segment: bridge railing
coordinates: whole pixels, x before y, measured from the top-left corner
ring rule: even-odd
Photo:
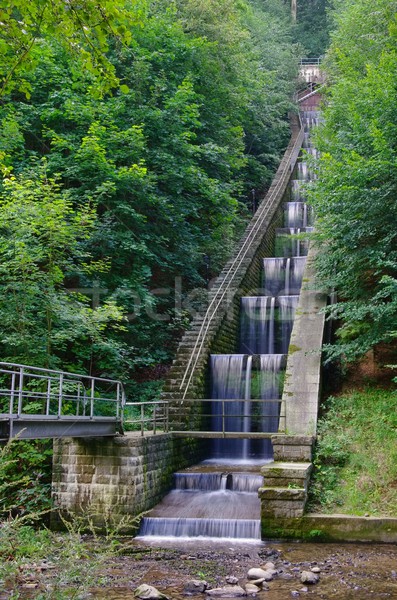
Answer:
[[[101,417],[121,421],[123,404],[125,403],[125,395],[123,386],[120,381],[34,367],[12,363],[0,362],[0,418],[7,418],[11,421],[31,417],[47,419],[58,419],[74,417],[78,419],[84,419],[94,420]]]
[[[202,402],[199,416],[201,427],[195,426],[194,431],[173,431],[173,434],[189,436],[221,438],[266,438],[285,430],[286,416],[285,412],[286,404],[280,399],[227,399],[184,399],[180,404],[191,403],[198,407]]]
[[[7,422],[7,431],[2,429],[1,439],[18,436],[22,438],[70,436],[79,437],[86,435],[114,435],[117,429],[105,425],[103,421],[118,423],[119,429],[139,432],[142,436],[149,433],[166,433],[170,431],[169,414],[170,404],[166,401],[160,400],[145,402],[126,402],[124,388],[120,381],[11,363],[0,362],[0,424]],[[198,408],[200,425],[195,422],[194,431],[189,429],[189,423],[186,431],[172,431],[173,434],[183,436],[214,437],[265,438],[285,429],[285,404],[279,399],[185,399],[179,404],[192,403]],[[83,424],[92,423],[90,430]],[[65,428],[60,427],[64,422]]]
[[[123,409],[123,426],[125,431],[140,431],[142,436],[149,432],[155,434],[161,432],[167,433],[169,430],[169,404],[167,401],[157,400],[158,401],[136,402],[125,402]]]
[[[171,431],[174,435],[194,437],[212,437],[265,438],[284,431],[286,418],[285,409],[285,403],[280,399],[185,399],[179,404],[191,403],[201,407],[199,416],[201,424],[198,428],[196,421],[194,429],[188,429],[184,431]],[[169,403],[165,401],[149,401],[147,402],[126,402],[123,411],[123,422],[125,431],[137,431],[143,436],[149,433],[167,433],[171,430],[169,422]],[[273,421],[270,426],[269,418]]]
[[[300,62],[301,66],[310,66],[315,65],[317,66],[321,64],[322,58],[320,57],[316,58],[302,58]]]

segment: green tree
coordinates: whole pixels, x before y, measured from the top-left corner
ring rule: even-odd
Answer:
[[[337,29],[326,61],[332,82],[329,91],[324,112],[325,124],[318,137],[318,145],[323,154],[319,166],[320,178],[313,190],[312,198],[317,214],[317,239],[321,251],[317,262],[322,281],[338,292],[339,302],[330,308],[329,313],[343,322],[339,332],[340,344],[330,349],[331,355],[343,354],[349,359],[356,358],[381,342],[391,342],[396,338],[397,324],[397,256],[396,235],[397,193],[396,147],[397,131],[396,92],[397,60],[396,47],[397,31],[394,18],[396,3],[383,0],[375,0],[370,11],[365,0],[356,0],[345,6],[340,3],[336,17]]]
[[[108,327],[120,327],[123,318],[121,313],[114,303],[106,303],[97,312],[90,309],[82,297],[65,289],[65,279],[79,269],[83,269],[88,256],[79,247],[82,241],[90,235],[95,217],[92,209],[74,210],[68,194],[62,191],[59,184],[53,179],[48,179],[43,168],[38,174],[26,175],[19,178],[11,176],[4,180],[3,191],[0,197],[0,312],[2,325],[1,346],[3,360],[53,367],[59,366],[60,354],[71,344],[75,344],[74,355],[84,369],[90,370],[93,350],[100,353],[101,344],[110,350],[110,345],[106,335]]]
[[[70,0],[66,3],[62,0],[28,0],[3,0],[0,4],[1,13],[0,45],[0,97],[16,88],[29,98],[31,91],[31,85],[26,75],[37,65],[44,39],[51,37],[56,39],[68,51],[73,61],[77,56],[79,65],[88,70],[104,90],[111,88],[120,83],[115,76],[113,64],[108,60],[107,52],[111,43],[128,43],[131,37],[130,28],[131,23],[141,22],[146,9],[146,0],[136,0],[132,3],[103,0],[99,3],[95,0]]]
[[[332,23],[331,9],[334,0],[297,0],[297,20],[295,28],[295,40],[304,46],[306,56],[313,58],[323,56],[329,45],[329,35]]]
[[[31,93],[28,99],[14,88],[0,108],[1,149],[4,172],[19,177],[36,170],[41,158],[46,157],[48,177],[58,180],[77,214],[88,207],[96,211],[89,235],[80,240],[78,250],[90,256],[88,263],[105,267],[98,272],[82,267],[82,260],[64,279],[65,289],[92,288],[96,279],[101,290],[101,301],[114,303],[130,316],[125,331],[115,331],[111,338],[123,347],[121,364],[128,364],[130,374],[139,379],[163,372],[162,366],[171,360],[178,337],[188,321],[188,306],[183,304],[192,289],[205,286],[206,278],[216,275],[230,254],[251,210],[246,195],[253,189],[264,190],[289,138],[288,112],[293,85],[290,81],[297,70],[296,52],[291,40],[288,9],[278,0],[269,3],[223,0],[219,2],[153,2],[140,15],[140,22],[130,20],[128,43],[109,42],[106,57],[122,86],[101,95],[91,93],[97,76],[84,67],[84,57],[72,55],[55,34],[48,32],[40,39],[40,50],[30,71],[24,74]],[[88,364],[83,347],[75,341],[52,347],[55,359],[72,364]],[[182,308],[175,313],[175,281],[182,286]],[[109,358],[108,370],[117,375],[116,360]],[[106,360],[97,358],[93,359],[103,368]]]

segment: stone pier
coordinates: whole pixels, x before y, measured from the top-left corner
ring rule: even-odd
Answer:
[[[59,523],[59,516],[67,517],[71,514],[87,516],[97,527],[104,528],[110,523],[116,526],[125,521],[125,530],[134,533],[136,529],[137,517],[157,504],[172,487],[174,472],[200,461],[203,457],[203,440],[179,439],[173,438],[171,434],[145,435],[127,432],[127,435],[114,438],[70,439],[58,440],[54,442],[53,474],[53,498],[60,515],[54,517],[52,525],[56,527]]]

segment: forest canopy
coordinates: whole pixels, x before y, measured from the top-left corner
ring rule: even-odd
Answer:
[[[292,37],[289,9],[282,0],[251,1],[244,0],[114,1],[54,1],[6,2],[0,32],[1,103],[0,108],[0,157],[3,181],[0,191],[0,316],[2,323],[1,350],[2,360],[87,372],[131,380],[157,378],[172,357],[176,341],[196,307],[190,291],[204,286],[221,268],[252,211],[254,200],[268,185],[289,137],[288,117],[298,61]]]

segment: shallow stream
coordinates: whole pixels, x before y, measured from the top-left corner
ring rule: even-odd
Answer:
[[[134,589],[141,583],[147,583],[156,587],[171,599],[180,600],[187,597],[183,594],[184,584],[191,579],[205,579],[212,587],[225,586],[228,574],[237,577],[241,586],[247,582],[246,575],[248,568],[262,565],[269,560],[275,563],[278,574],[273,581],[268,583],[269,590],[261,592],[255,597],[265,600],[283,600],[294,597],[300,598],[362,600],[382,598],[397,598],[397,545],[375,545],[284,543],[252,543],[248,544],[188,540],[177,542],[161,542],[161,548],[154,542],[148,543],[134,542],[130,554],[114,559],[107,572],[107,582],[105,588],[92,590],[91,597],[104,600],[129,600],[134,598]],[[320,582],[308,587],[308,591],[301,591],[305,586],[300,581],[300,573],[313,567],[320,568]],[[204,593],[195,598],[207,598]],[[299,591],[299,596],[292,594]]]

